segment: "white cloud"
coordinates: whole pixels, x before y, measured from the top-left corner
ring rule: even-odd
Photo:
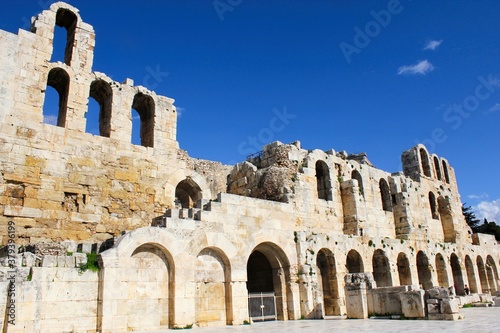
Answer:
[[[442,40],[431,40],[427,42],[423,50],[434,50],[438,48],[441,44],[444,41]]]
[[[43,118],[43,122],[44,124],[48,124],[56,126],[57,124],[58,117],[54,115],[44,115]]]
[[[484,194],[478,195],[473,194],[466,196],[470,199],[477,200],[481,199],[485,199],[489,197],[490,196],[486,193],[482,193]]]
[[[495,222],[500,223],[500,199],[490,201],[483,201],[478,204],[479,205],[472,207],[476,214],[476,217],[482,221],[485,217],[489,222]]]
[[[185,111],[185,108],[178,106],[176,106],[177,116],[179,119]]]
[[[413,65],[399,67],[397,75],[424,75],[433,70],[434,70],[434,66],[428,61],[427,60],[423,60]]]

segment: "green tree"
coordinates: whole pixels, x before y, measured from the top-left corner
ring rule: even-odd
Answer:
[[[485,217],[484,219],[484,223],[477,228],[477,231],[473,231],[475,232],[487,234],[494,235],[496,240],[500,242],[500,226],[499,226],[494,222],[489,222]]]
[[[467,207],[465,203],[463,203],[462,206],[462,211],[464,216],[467,223],[471,228],[474,233],[477,233],[478,231],[480,220],[476,218],[471,206]]]

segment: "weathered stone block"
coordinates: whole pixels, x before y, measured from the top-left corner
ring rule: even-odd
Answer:
[[[421,290],[414,290],[406,292],[400,294],[403,315],[408,318],[425,318],[425,308],[424,297],[425,291]]]
[[[440,304],[440,312],[444,314],[450,314],[459,313],[459,301],[456,299],[443,299]]]

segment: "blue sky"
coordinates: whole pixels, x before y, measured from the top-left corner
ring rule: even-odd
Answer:
[[[180,113],[178,121],[178,142],[191,156],[229,163],[238,162],[270,141],[278,140],[288,143],[300,139],[304,148],[345,150],[350,153],[365,152],[376,167],[392,172],[401,170],[400,154],[421,141],[430,151],[447,158],[456,171],[462,201],[474,206],[477,216],[500,221],[499,147],[500,101],[500,35],[498,31],[499,0],[462,1],[401,0],[363,1],[266,1],[260,0],[98,1],[68,0],[70,4],[80,9],[81,18],[96,30],[96,44],[93,70],[105,73],[120,82],[128,78],[159,93],[173,98]],[[16,33],[18,28],[27,28],[30,17],[49,7],[50,2],[43,0],[25,1],[3,0],[0,15],[0,29]]]

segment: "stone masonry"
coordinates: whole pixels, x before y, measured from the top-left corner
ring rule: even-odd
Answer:
[[[17,34],[0,31],[0,243],[6,246],[14,233],[16,266],[0,268],[0,312],[8,314],[15,299],[15,325],[0,319],[4,332],[119,332],[195,326],[237,325],[263,319],[291,320],[332,316],[405,315],[412,318],[425,317],[424,290],[454,287],[458,296],[465,294],[465,284],[478,299],[489,299],[499,288],[500,247],[491,235],[473,235],[464,219],[454,169],[446,159],[430,153],[420,144],[402,153],[402,172],[390,173],[373,167],[365,154],[349,155],[343,152],[302,149],[299,141],[289,144],[274,142],[264,146],[261,153],[233,166],[189,157],[176,140],[176,108],[173,100],[137,85],[130,79],[118,83],[105,74],[92,71],[95,35],[92,26],[83,21],[76,8],[58,1],[32,19],[31,31],[19,30]],[[455,319],[460,298],[443,297],[430,303],[435,319]],[[63,61],[51,62],[55,26],[63,27],[68,33]],[[58,93],[57,121],[51,124],[44,116],[46,90],[53,89]],[[133,109],[140,115],[141,145],[131,144]],[[100,109],[99,119],[86,119],[90,98],[98,102]],[[88,256],[81,253],[98,252],[98,273],[88,269]],[[86,121],[99,122],[99,136],[85,132]],[[3,247],[1,264],[9,266],[9,247]]]

